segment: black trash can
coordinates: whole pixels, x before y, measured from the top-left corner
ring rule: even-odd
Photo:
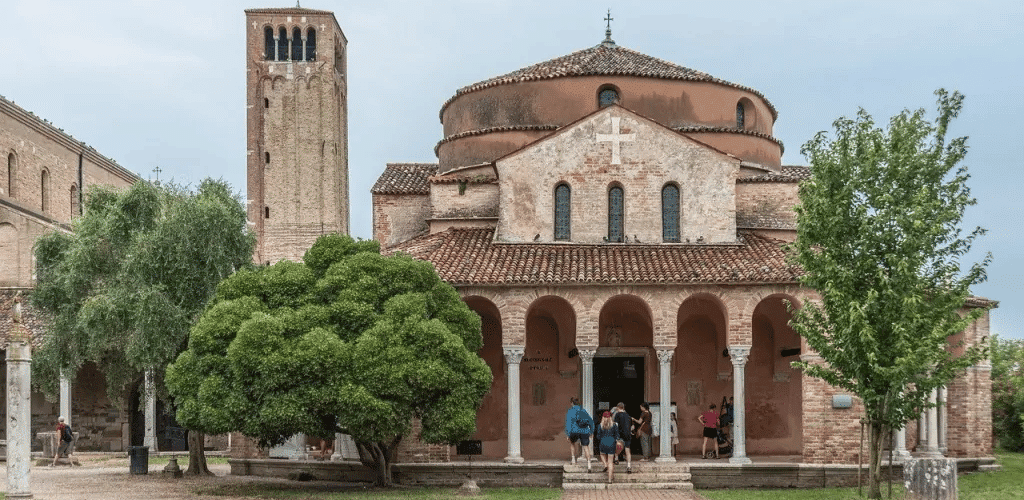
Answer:
[[[148,474],[148,446],[130,446],[128,449],[128,453],[130,465],[130,474]]]

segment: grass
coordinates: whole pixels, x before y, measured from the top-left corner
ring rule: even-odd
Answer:
[[[1024,499],[1024,453],[1015,453],[999,451],[995,454],[1003,470],[996,472],[987,472],[962,475],[958,478],[959,500],[987,500]],[[827,489],[747,490],[712,490],[699,492],[710,500],[852,500],[865,498],[858,495],[856,488],[833,488]],[[904,492],[901,485],[893,484],[893,499],[904,499]],[[888,486],[884,482],[881,487],[883,498],[887,498]],[[863,490],[866,496],[866,485]]]
[[[365,487],[355,487],[338,492],[335,486],[325,486],[314,483],[305,483],[301,485],[262,484],[247,484],[225,485],[194,492],[200,496],[227,496],[266,499],[339,500],[376,500],[395,499],[418,500],[446,500],[459,496],[456,488],[403,488],[399,487],[388,489]],[[486,500],[554,500],[561,498],[562,490],[554,488],[483,488],[480,496],[471,498]]]
[[[148,459],[148,465],[165,465],[169,462],[170,456],[150,456]],[[188,467],[189,461],[189,457],[187,452],[183,452],[183,455],[176,455],[177,461],[180,468],[184,470]],[[207,456],[206,459],[208,464],[228,464],[228,458],[219,456]]]

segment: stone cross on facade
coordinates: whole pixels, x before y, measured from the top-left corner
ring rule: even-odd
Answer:
[[[596,140],[599,142],[612,142],[612,165],[617,165],[621,164],[620,147],[620,142],[632,142],[636,140],[636,133],[622,134],[619,132],[620,128],[620,117],[611,117],[611,134],[596,134]]]

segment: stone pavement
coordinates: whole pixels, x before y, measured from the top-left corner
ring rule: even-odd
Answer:
[[[227,485],[240,485],[258,483],[272,489],[289,486],[310,491],[342,491],[348,488],[361,489],[362,485],[350,483],[335,483],[320,481],[301,483],[284,479],[228,475],[230,468],[225,464],[211,464],[210,469],[218,476],[212,477],[173,479],[162,475],[163,464],[150,466],[148,475],[129,475],[128,458],[122,456],[77,454],[82,466],[71,467],[64,465],[53,467],[33,465],[31,469],[31,487],[34,498],[41,500],[194,500],[216,498],[220,500],[255,500],[256,497],[195,495],[195,491],[208,491]],[[693,492],[662,490],[598,490],[594,491],[565,491],[562,496],[563,500],[702,500],[704,497]],[[6,463],[0,466],[0,491],[6,491]]]

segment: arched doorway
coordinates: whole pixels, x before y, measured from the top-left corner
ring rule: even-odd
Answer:
[[[523,458],[564,458],[567,452],[564,436],[564,419],[570,397],[580,396],[580,365],[575,347],[576,325],[576,314],[570,303],[564,298],[548,295],[536,299],[528,308],[526,314],[525,352],[520,367],[521,434]]]
[[[619,295],[609,299],[603,306],[599,316],[599,345],[593,365],[593,412],[598,415],[621,402],[631,416],[638,416],[640,403],[651,401],[658,394],[657,359],[653,353],[653,323],[651,310],[645,301],[635,295]],[[637,438],[630,444],[634,453],[641,453],[640,442]]]
[[[788,325],[792,316],[787,307],[786,302],[797,304],[796,298],[782,295],[772,295],[759,302],[752,315],[752,347],[746,366],[746,445],[749,454],[766,454],[777,455],[800,454],[802,450],[802,393],[801,372],[791,367],[791,362],[798,361],[801,350],[801,337]]]
[[[502,346],[502,324],[499,311],[493,302],[483,297],[472,296],[464,299],[465,303],[481,317],[483,343],[479,354],[491,370],[493,378],[491,389],[484,397],[476,417],[476,432],[471,439],[481,441],[483,456],[496,459],[506,456],[507,447],[507,383]]]
[[[684,454],[700,454],[702,439],[702,427],[695,417],[713,404],[720,410],[723,397],[733,396],[732,369],[728,351],[726,331],[726,310],[718,297],[708,294],[691,296],[680,305],[677,316],[677,344],[673,358],[672,387],[673,398],[677,403],[677,420],[679,435],[678,451]]]

